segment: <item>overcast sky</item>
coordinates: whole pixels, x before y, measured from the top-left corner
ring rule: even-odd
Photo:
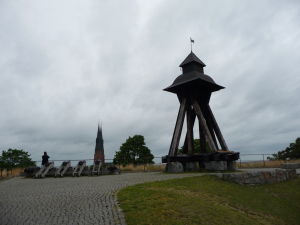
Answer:
[[[300,1],[220,1],[183,1],[179,0],[157,1],[61,1],[0,1],[0,103],[1,107],[0,126],[0,146],[2,151],[11,148],[23,149],[29,152],[34,160],[39,160],[43,152],[47,151],[52,159],[85,159],[93,158],[98,121],[102,121],[106,158],[112,158],[115,152],[128,137],[137,134],[144,135],[146,144],[157,157],[167,154],[173,132],[179,106],[176,95],[161,90],[169,86],[180,73],[179,65],[190,52],[189,37],[195,39],[194,52],[206,65],[205,72],[226,89],[213,93],[210,103],[229,148],[242,153],[272,153],[284,148],[300,134]]]

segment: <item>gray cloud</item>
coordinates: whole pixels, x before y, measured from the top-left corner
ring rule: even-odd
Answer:
[[[48,151],[52,158],[60,159],[92,158],[98,120],[103,122],[106,156],[110,159],[129,135],[140,134],[145,136],[147,144],[153,151],[155,155],[163,155],[167,153],[178,109],[178,104],[176,96],[161,90],[171,83],[180,72],[178,66],[190,51],[188,39],[191,35],[195,40],[194,52],[207,64],[205,72],[213,77],[216,82],[227,88],[212,95],[211,104],[224,135],[231,149],[246,153],[272,153],[282,148],[299,136],[300,108],[297,103],[300,93],[299,61],[300,57],[300,4],[296,1],[275,2],[271,1],[259,1],[259,5],[252,1],[220,1],[216,2],[204,1],[152,1],[147,3],[143,1],[93,1],[85,2],[63,1],[29,1],[25,2],[0,2],[0,84],[1,124],[0,137],[1,149],[14,148],[22,148],[30,152],[34,159],[39,159],[43,151]]]

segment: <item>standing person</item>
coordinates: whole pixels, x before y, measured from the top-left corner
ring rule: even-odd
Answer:
[[[47,152],[44,152],[44,155],[42,157],[42,166],[47,166],[48,162],[49,157],[50,158],[47,154]]]

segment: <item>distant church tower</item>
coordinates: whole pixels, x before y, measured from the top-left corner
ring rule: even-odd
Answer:
[[[104,159],[105,161],[104,152],[104,148],[102,132],[102,125],[100,128],[98,123],[98,130],[97,135],[95,148],[94,161],[99,160],[103,163],[105,162]]]

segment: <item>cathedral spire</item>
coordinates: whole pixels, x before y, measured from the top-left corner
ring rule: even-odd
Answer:
[[[102,123],[101,126],[98,122],[98,128],[96,142],[95,148],[94,161],[99,160],[104,163],[105,158],[104,155],[104,144],[102,130]]]
[[[99,138],[103,139],[102,134],[102,124],[99,124],[98,122],[98,127],[97,138]]]

